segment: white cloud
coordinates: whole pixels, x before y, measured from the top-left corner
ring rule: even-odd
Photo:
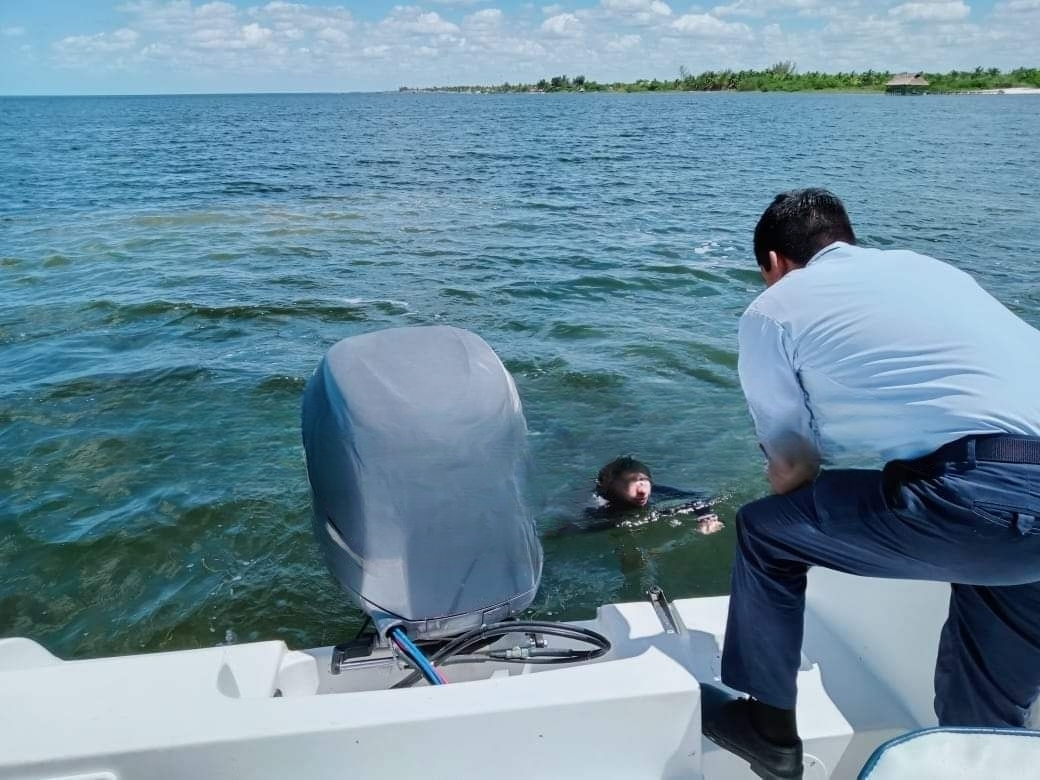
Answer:
[[[1040,28],[1040,0],[1009,0],[995,4],[991,21],[987,28],[991,33],[995,30],[1009,30],[1009,37],[1014,37],[1019,42],[1025,44],[1027,51],[1035,49],[1035,44],[1037,33]],[[1004,48],[1010,53],[1010,49]]]
[[[248,25],[250,19],[264,27],[272,30],[273,37],[288,40],[298,40],[324,29],[336,29],[347,33],[356,26],[351,14],[347,9],[314,7],[303,4],[278,1],[251,7],[243,11],[227,3],[210,3],[195,7],[183,0],[162,3],[151,0],[123,4],[119,9],[133,16],[133,24],[136,29],[168,36],[190,36],[201,31],[220,31],[230,38],[234,37],[236,28]],[[201,38],[212,39],[213,34],[203,32]]]
[[[830,9],[822,5],[824,0],[736,0],[730,4],[717,6],[710,12],[716,16],[743,16],[761,18],[778,12],[797,11],[806,15],[814,12],[827,13]]]
[[[181,32],[191,24],[196,12],[192,7],[189,0],[174,0],[170,2],[156,2],[152,0],[141,0],[137,2],[129,2],[120,6],[116,9],[134,17],[134,24],[137,29],[165,34]]]
[[[459,27],[453,23],[446,21],[436,12],[425,12],[421,8],[412,6],[406,7],[399,6],[394,8],[390,15],[380,23],[385,29],[416,35],[454,34],[459,32]]]
[[[608,11],[621,15],[628,14],[644,14],[660,16],[669,16],[672,12],[670,6],[660,0],[601,0],[601,6]]]
[[[661,22],[671,16],[672,10],[670,6],[662,0],[600,0],[600,8],[609,19],[616,20],[623,24],[643,26],[651,26]]]
[[[260,46],[270,40],[273,34],[270,29],[262,27],[255,22],[245,26],[241,30],[241,38],[248,46]]]
[[[615,52],[624,52],[638,47],[642,41],[641,36],[634,34],[628,34],[615,37],[607,41],[606,46],[608,51]]]
[[[147,45],[141,49],[140,53],[143,58],[148,59],[160,59],[158,60],[168,59],[174,53],[174,49],[168,44],[160,42],[156,42]]]
[[[198,6],[195,10],[195,14],[199,19],[220,20],[233,19],[237,13],[236,7],[229,3],[218,1]]]
[[[697,37],[720,38],[743,38],[750,37],[751,31],[747,25],[739,22],[725,22],[710,14],[698,13],[691,13],[678,18],[671,25],[672,29],[683,34]]]
[[[544,32],[561,37],[577,37],[581,35],[583,31],[583,26],[581,21],[576,15],[569,13],[562,13],[548,18],[542,23],[541,28]]]
[[[373,18],[362,0],[331,0],[339,6],[324,6],[325,0],[245,0],[205,2],[198,0],[116,0],[120,21],[108,29],[82,28],[59,40],[43,41],[49,56],[38,67],[76,68],[85,73],[134,72],[136,84],[168,85],[169,90],[362,89],[468,83],[533,82],[556,73],[582,73],[598,81],[675,77],[680,63],[693,73],[724,68],[762,68],[780,60],[796,60],[799,70],[941,70],[996,66],[1007,69],[1021,65],[1021,52],[1033,50],[1040,17],[1040,0],[998,0],[992,11],[970,0],[714,0],[710,3],[689,0],[680,6],[673,0],[567,0],[547,6],[529,2],[518,7],[493,0],[412,0]],[[17,53],[23,29],[9,26],[0,30],[12,54]],[[349,9],[367,9],[358,19]]]
[[[501,23],[503,19],[503,12],[499,9],[483,9],[464,18],[463,23],[463,27],[485,30],[492,28],[497,28]]]
[[[951,0],[938,2],[908,2],[889,9],[889,15],[893,17],[908,21],[953,21],[966,18],[971,12],[970,7],[960,0]]]
[[[346,45],[349,41],[350,37],[348,33],[341,29],[330,27],[326,27],[317,32],[316,37],[320,40],[342,46]]]
[[[281,33],[290,31],[306,33],[326,29],[335,29],[347,32],[355,28],[356,24],[350,11],[340,8],[311,7],[303,4],[283,2],[272,2],[262,7],[250,9],[250,15],[261,20]]]
[[[122,28],[111,33],[100,33],[93,35],[69,36],[58,41],[55,45],[59,52],[66,55],[88,55],[101,53],[103,54],[127,51],[134,47],[139,37],[137,32],[128,28]]]

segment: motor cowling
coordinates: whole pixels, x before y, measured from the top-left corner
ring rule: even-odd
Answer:
[[[302,435],[312,496],[314,534],[337,581],[373,619],[380,633],[402,623],[414,638],[444,637],[504,619],[528,607],[536,593],[542,569],[542,551],[526,496],[528,464],[527,427],[514,381],[489,344],[472,332],[444,325],[388,329],[342,339],[327,352],[305,388],[302,412]]]

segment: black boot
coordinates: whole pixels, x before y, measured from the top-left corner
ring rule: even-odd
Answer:
[[[793,711],[776,709],[747,698],[737,698],[714,686],[701,685],[702,733],[719,746],[749,762],[753,773],[766,780],[801,780],[803,773],[803,753],[801,740],[797,736]]]

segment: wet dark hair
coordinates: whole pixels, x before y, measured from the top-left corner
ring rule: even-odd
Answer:
[[[841,200],[824,188],[807,188],[778,194],[759,220],[754,230],[754,251],[757,262],[764,269],[769,267],[768,253],[772,250],[803,266],[819,251],[835,241],[843,241],[854,245],[856,241],[852,226]]]
[[[643,473],[652,481],[652,475],[649,468],[641,462],[629,456],[623,456],[615,459],[604,466],[599,472],[597,478],[596,491],[601,497],[608,498],[606,491],[611,484],[622,475],[628,473]]]

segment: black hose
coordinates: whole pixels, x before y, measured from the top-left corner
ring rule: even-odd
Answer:
[[[509,658],[489,655],[493,651],[487,651],[479,657],[500,662],[534,664],[556,664],[588,661],[602,656],[610,650],[611,644],[605,636],[589,629],[569,625],[539,621],[507,621],[475,629],[450,641],[428,658],[431,664],[436,665],[447,661],[455,656],[462,656],[501,637],[518,633],[537,633],[581,642],[594,646],[589,650],[541,650],[536,648],[529,651],[526,657]],[[413,672],[391,687],[398,688],[410,687],[423,676],[418,672]]]
[[[371,616],[366,614],[365,618],[362,624],[354,638],[354,642],[361,638],[367,628],[372,624],[372,620]]]

